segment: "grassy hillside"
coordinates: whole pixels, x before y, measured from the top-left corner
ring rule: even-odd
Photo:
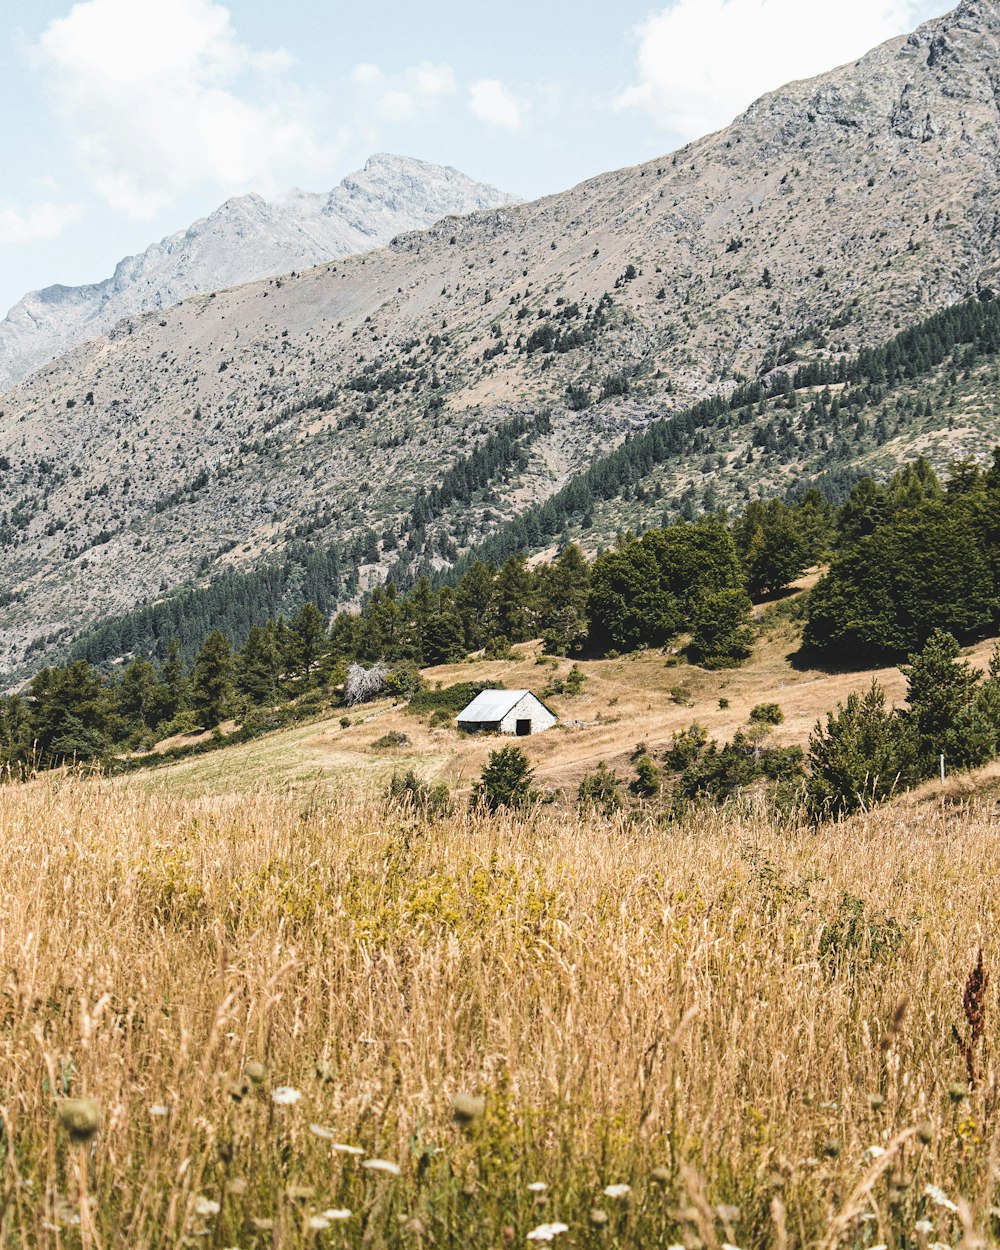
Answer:
[[[381,805],[268,787],[223,797],[181,799],[128,784],[54,778],[0,790],[0,930],[4,935],[0,1084],[3,1178],[0,1245],[15,1247],[337,1246],[490,1248],[525,1243],[530,1230],[558,1223],[560,1247],[850,1246],[984,1244],[995,1230],[996,1077],[991,1050],[974,1040],[970,1073],[951,1028],[971,1044],[962,995],[981,946],[988,976],[1000,963],[990,904],[997,855],[995,813],[987,807],[888,809],[817,833],[756,816],[705,815],[669,829],[540,811],[527,820],[454,818],[429,826]],[[101,1126],[88,1143],[75,1146],[58,1120],[63,1096],[92,1098]],[[984,999],[987,1035],[995,1029],[993,995]]]
[[[519,742],[531,758],[539,785],[572,803],[582,776],[602,761],[630,780],[636,744],[646,743],[653,757],[662,757],[675,735],[697,721],[721,742],[731,740],[758,704],[778,703],[786,719],[768,735],[775,744],[805,746],[816,721],[852,693],[879,681],[891,702],[903,703],[907,683],[897,667],[834,671],[801,665],[800,627],[789,618],[789,602],[758,608],[759,638],[751,660],[740,668],[711,672],[656,651],[615,659],[574,661],[544,656],[540,642],[515,647],[512,661],[478,658],[422,671],[431,688],[465,682],[498,683],[509,689],[524,688],[540,693],[577,663],[586,678],[580,695],[545,695],[562,722],[556,730]],[[239,793],[262,782],[279,782],[299,791],[374,799],[383,797],[392,775],[412,768],[424,781],[443,781],[463,795],[478,777],[497,739],[462,735],[453,727],[431,727],[429,714],[414,715],[405,704],[385,699],[355,710],[338,709],[310,723],[139,774],[133,784],[183,795]],[[985,670],[995,643],[985,640],[966,654]],[[406,735],[405,746],[376,745],[393,734]],[[172,739],[165,747],[198,739]],[[798,584],[811,585],[816,574]]]

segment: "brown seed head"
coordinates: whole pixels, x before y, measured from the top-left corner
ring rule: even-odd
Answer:
[[[483,1097],[460,1092],[453,1101],[452,1111],[454,1120],[461,1125],[468,1125],[481,1116],[485,1108],[485,1101]]]
[[[87,1143],[97,1132],[100,1125],[100,1108],[94,1100],[87,1098],[63,1099],[58,1106],[59,1121],[69,1134],[72,1140],[78,1143]]]

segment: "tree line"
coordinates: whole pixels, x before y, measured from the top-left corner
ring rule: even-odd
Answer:
[[[444,473],[439,484],[417,495],[402,528],[410,536],[387,576],[401,589],[410,589],[426,574],[437,584],[456,584],[475,563],[501,565],[511,556],[561,540],[571,523],[587,524],[595,507],[635,489],[661,465],[701,447],[708,431],[726,424],[755,422],[768,401],[794,402],[796,389],[844,384],[849,390],[816,395],[806,420],[834,433],[828,465],[811,486],[832,502],[840,503],[861,477],[856,469],[837,463],[840,415],[878,402],[890,383],[917,377],[953,356],[965,367],[1000,350],[1000,303],[984,296],[941,311],[877,348],[863,350],[856,357],[804,365],[763,380],[742,381],[727,395],[714,396],[678,413],[654,421],[570,481],[547,500],[498,525],[489,537],[460,555],[454,543],[437,543],[449,566],[442,570],[430,559],[428,526],[456,503],[466,504],[490,488],[496,479],[517,470],[531,441],[548,428],[548,414],[510,420]],[[356,596],[359,566],[376,562],[400,546],[403,535],[388,530],[381,537],[369,529],[355,534],[349,541],[318,546],[300,542],[291,547],[281,562],[252,571],[224,573],[207,586],[188,589],[99,624],[74,644],[69,655],[99,665],[130,652],[162,660],[173,638],[189,660],[211,628],[219,628],[239,647],[252,627],[297,611],[309,601],[326,613]],[[790,435],[779,417],[756,432],[755,441],[762,451],[785,451]]]
[[[338,683],[349,661],[420,667],[454,662],[477,650],[501,656],[511,644],[541,637],[552,654],[607,654],[668,646],[685,637],[691,660],[714,667],[740,663],[753,646],[752,598],[779,592],[808,567],[829,558],[831,569],[807,598],[805,645],[821,656],[904,658],[942,629],[965,641],[996,627],[1000,618],[1000,448],[989,471],[960,463],[943,484],[925,460],[906,467],[883,485],[864,479],[838,509],[813,490],[792,504],[779,499],[754,501],[736,518],[719,513],[636,534],[623,533],[613,547],[588,560],[576,544],[567,544],[553,560],[531,564],[522,552],[499,564],[476,560],[453,585],[435,585],[425,576],[407,593],[390,583],[373,589],[358,612],[324,610],[310,601],[292,615],[250,624],[240,642],[218,628],[207,631],[188,660],[180,638],[171,639],[159,664],[140,657],[101,672],[84,657],[38,672],[23,692],[0,701],[0,732],[5,763],[56,763],[133,749],[182,729],[206,728]]]

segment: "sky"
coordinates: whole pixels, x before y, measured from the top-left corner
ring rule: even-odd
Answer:
[[[1,0],[0,25],[0,314],[32,288],[97,281],[109,275],[118,260],[209,213],[229,196],[254,191],[275,197],[293,187],[327,191],[376,151],[394,152],[448,165],[527,199],[566,188],[593,174],[655,158],[724,125],[765,91],[853,60],[871,47],[951,8],[957,0],[567,0],[365,0],[79,0]]]

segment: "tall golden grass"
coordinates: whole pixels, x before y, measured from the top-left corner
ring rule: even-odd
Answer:
[[[406,812],[264,790],[236,799],[177,800],[106,781],[58,778],[0,789],[0,1246],[333,1246],[493,1247],[521,1243],[540,1225],[561,1246],[923,1246],[993,1237],[998,1161],[995,984],[987,985],[972,1088],[953,1028],[970,1044],[962,994],[981,945],[986,975],[1000,965],[994,907],[1000,839],[994,814],[984,808],[886,810],[819,832],[783,825],[764,813],[700,813],[683,826],[586,818],[544,808],[527,819],[454,817],[431,825]],[[66,1097],[94,1099],[101,1129],[77,1144],[59,1120]],[[398,1165],[401,1173],[363,1166],[374,1158]]]

